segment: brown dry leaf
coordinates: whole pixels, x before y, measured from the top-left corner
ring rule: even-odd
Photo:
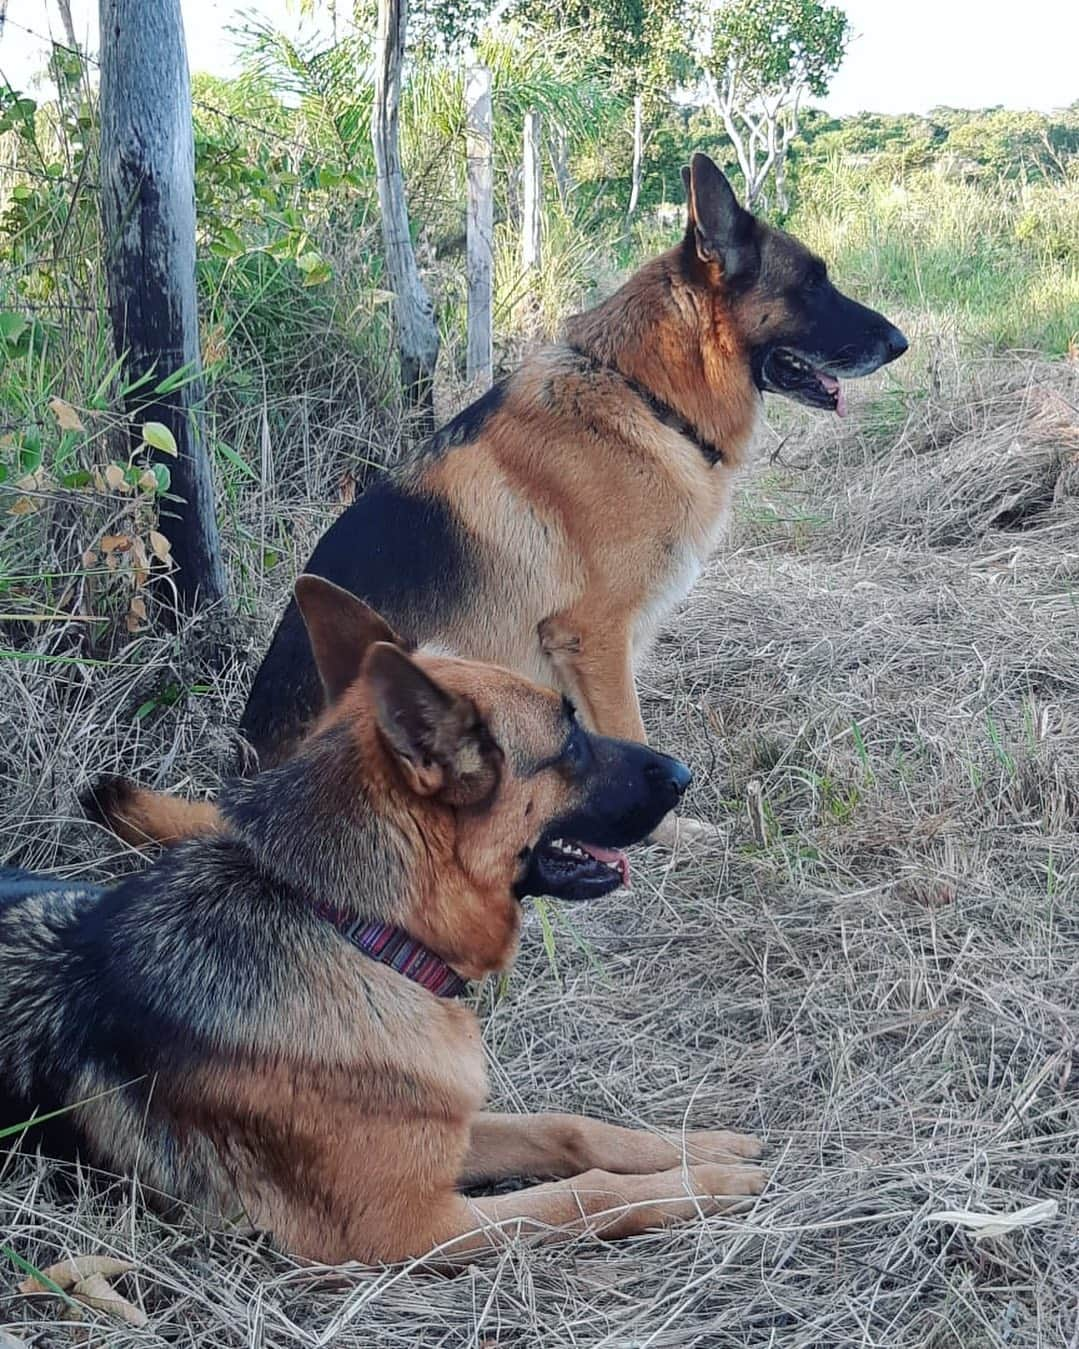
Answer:
[[[146,1313],[116,1292],[101,1274],[92,1274],[73,1287],[71,1295],[92,1309],[106,1314],[129,1325],[140,1327],[145,1326],[149,1320]]]
[[[80,432],[85,430],[74,408],[64,400],[54,396],[49,401],[49,406],[62,430]]]
[[[224,327],[220,324],[215,324],[206,335],[203,344],[203,365],[212,365],[224,359],[227,353],[227,345]]]
[[[342,475],[339,485],[338,494],[340,503],[347,507],[355,501],[357,483],[355,477],[347,472]]]
[[[136,536],[132,541],[132,554],[135,565],[139,568],[148,570],[150,563],[146,548],[141,538]]]
[[[150,530],[148,536],[151,548],[155,557],[164,562],[170,561],[171,555],[171,544],[165,536],[156,530]]]
[[[97,550],[93,549],[88,549],[83,553],[81,561],[84,568],[91,568],[96,564],[98,556]]]
[[[132,541],[128,535],[104,535],[100,542],[100,549],[107,554],[117,551],[127,551],[131,546]]]
[[[152,471],[147,470],[140,475],[137,484],[140,490],[147,492],[154,492],[157,488],[157,479]]]
[[[39,503],[28,497],[24,496],[17,499],[9,509],[8,514],[17,516],[26,515],[33,513],[39,509]]]
[[[129,491],[130,487],[125,478],[123,469],[119,465],[109,464],[104,471],[104,478],[107,485],[112,491]]]
[[[106,565],[109,570],[116,570],[120,564],[121,556],[119,553],[114,551],[105,555]]]
[[[101,1255],[88,1255],[75,1257],[58,1262],[41,1271],[42,1275],[66,1292],[76,1284],[94,1275],[113,1277],[133,1271],[135,1265],[129,1261]],[[35,1277],[30,1277],[17,1284],[17,1291],[24,1294],[44,1293],[54,1291]]]

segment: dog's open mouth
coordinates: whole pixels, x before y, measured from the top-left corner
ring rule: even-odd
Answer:
[[[835,411],[841,418],[847,411],[845,393],[838,379],[813,365],[790,348],[776,347],[768,351],[761,365],[759,382],[764,389],[785,395],[810,406]]]
[[[524,873],[515,886],[517,897],[547,897],[576,901],[581,901],[602,896],[629,882],[629,865],[625,854],[619,850],[548,834],[530,851]]]

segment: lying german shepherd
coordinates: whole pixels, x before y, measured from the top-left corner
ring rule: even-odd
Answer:
[[[670,610],[684,597],[719,540],[728,511],[734,472],[742,465],[765,390],[841,415],[846,408],[839,378],[865,375],[904,353],[907,339],[882,316],[845,296],[829,281],[825,264],[791,236],[756,219],[739,205],[727,180],[708,157],[697,153],[685,173],[688,225],[680,245],[647,264],[604,304],[567,322],[565,340],[534,353],[517,371],[450,422],[405,470],[382,479],[339,517],[318,544],[306,569],[360,595],[413,641],[431,650],[495,662],[570,696],[588,727],[604,734],[645,741],[633,669]],[[255,679],[240,727],[266,767],[286,758],[322,705],[322,693],[300,614],[290,603]]]
[[[724,1207],[764,1186],[755,1139],[726,1132],[692,1132],[673,1143],[659,1136],[565,1115],[485,1114],[486,1070],[476,1017],[454,997],[468,980],[508,966],[516,947],[523,895],[581,900],[613,891],[628,874],[621,848],[642,838],[677,802],[690,778],[683,764],[644,746],[590,734],[558,695],[492,665],[408,652],[387,624],[356,598],[310,575],[297,582],[296,599],[328,706],[293,759],[221,794],[216,833],[187,843],[108,893],[0,874],[0,1125],[75,1106],[43,1127],[95,1163],[219,1217],[244,1215],[290,1251],[323,1261],[392,1261],[429,1252],[463,1256],[524,1230],[551,1239],[583,1231],[614,1238]],[[514,1193],[469,1201],[460,1187],[517,1175],[564,1178]]]

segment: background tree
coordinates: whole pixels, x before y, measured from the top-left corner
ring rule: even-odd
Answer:
[[[614,92],[630,97],[633,114],[631,185],[626,214],[633,215],[640,198],[646,123],[658,103],[666,102],[672,85],[678,83],[689,69],[690,4],[685,0],[551,0],[525,0],[518,11],[528,23],[569,43],[580,51],[582,47],[608,67]]]
[[[194,157],[191,92],[179,0],[161,0],[149,7],[136,0],[100,0],[101,199],[109,304],[117,354],[125,366],[133,434],[140,436],[148,422],[160,428],[150,443],[171,458],[171,487],[180,501],[160,523],[175,561],[177,593],[183,608],[222,599],[226,589],[203,421],[204,395],[195,272],[196,256]]]
[[[379,0],[375,47],[375,83],[371,122],[386,269],[395,300],[402,380],[408,399],[423,411],[425,422],[433,426],[433,380],[439,348],[439,335],[432,302],[420,276],[412,244],[400,157],[399,112],[407,17],[407,0]]]
[[[755,205],[770,174],[774,175],[779,207],[784,211],[790,210],[785,178],[788,150],[799,129],[799,108],[806,93],[822,97],[842,60],[849,34],[849,22],[841,9],[817,0],[730,0],[717,11],[712,32],[712,49],[705,71],[711,97],[735,148],[745,182],[746,205]]]

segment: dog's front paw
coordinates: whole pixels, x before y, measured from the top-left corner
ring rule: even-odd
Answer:
[[[698,1195],[712,1201],[701,1206],[705,1213],[722,1211],[739,1203],[740,1199],[758,1195],[764,1191],[770,1178],[767,1172],[757,1167],[747,1165],[733,1166],[715,1163],[706,1163],[689,1166],[688,1172],[691,1187]]]

